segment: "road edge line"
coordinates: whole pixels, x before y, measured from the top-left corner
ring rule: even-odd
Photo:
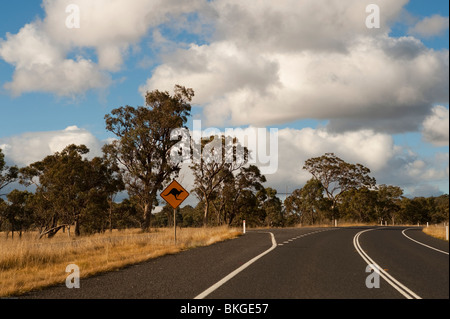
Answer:
[[[402,233],[405,237],[418,244],[422,245],[426,247],[434,250],[444,254],[449,255],[449,253],[438,249],[431,246],[425,244],[414,239],[410,237],[405,234],[405,231],[408,230],[415,229],[413,228],[407,228],[403,230]]]
[[[203,299],[205,298],[214,291],[241,272],[259,259],[267,254],[273,250],[277,247],[277,242],[276,242],[274,234],[270,232],[267,232],[271,235],[272,243],[272,247],[252,259],[226,276],[222,279],[195,297],[194,299]]]

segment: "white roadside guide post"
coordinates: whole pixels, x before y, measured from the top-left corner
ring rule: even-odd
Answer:
[[[446,227],[446,239],[448,242],[449,238],[449,226],[448,225],[444,226]]]
[[[246,222],[247,221],[243,220],[243,234],[247,233],[246,232]]]

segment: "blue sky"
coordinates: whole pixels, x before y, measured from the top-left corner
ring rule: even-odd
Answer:
[[[304,160],[327,151],[336,153],[348,161],[361,162],[371,168],[378,182],[402,186],[411,195],[437,195],[448,192],[448,134],[443,133],[448,127],[448,2],[416,0],[367,1],[379,4],[383,23],[379,30],[366,30],[364,4],[350,0],[344,3],[332,0],[313,4],[309,0],[289,2],[290,7],[268,1],[253,1],[215,0],[170,1],[158,8],[158,1],[142,0],[130,3],[120,0],[107,1],[63,0],[49,1],[46,7],[38,1],[3,1],[0,16],[0,144],[10,164],[26,165],[68,142],[84,142],[97,149],[110,135],[105,131],[104,116],[114,108],[125,105],[143,105],[143,91],[154,89],[171,90],[176,83],[195,88],[193,118],[203,119],[204,127],[278,127],[280,132],[278,173],[268,177],[270,185],[282,191],[301,187],[309,177],[300,169]],[[79,5],[82,14],[80,31],[61,27],[68,15],[63,8],[72,3]],[[94,2],[104,4],[106,10],[95,12]],[[114,24],[125,10],[124,25]],[[328,18],[337,16],[340,21],[334,22]],[[38,64],[43,61],[49,64],[44,68]],[[114,52],[102,57],[99,52]],[[63,87],[74,88],[68,94]],[[111,11],[113,1],[118,9]]]

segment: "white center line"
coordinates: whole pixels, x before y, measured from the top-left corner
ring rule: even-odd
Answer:
[[[362,248],[359,242],[359,238],[361,234],[366,232],[376,230],[374,229],[370,229],[359,232],[355,235],[353,241],[354,246],[359,254],[368,265],[372,265],[373,269],[394,288],[404,296],[408,299],[423,299],[408,288],[395,279],[394,277],[387,273],[384,269],[374,262]]]

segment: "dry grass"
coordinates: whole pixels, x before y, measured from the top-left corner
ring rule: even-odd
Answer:
[[[64,272],[68,264],[75,264],[79,266],[82,279],[102,272],[115,270],[125,266],[141,262],[164,255],[176,253],[191,248],[208,245],[221,241],[237,237],[242,233],[238,230],[226,227],[217,227],[215,228],[189,228],[177,229],[177,246],[174,242],[173,229],[158,229],[148,233],[143,233],[139,230],[115,231],[111,233],[100,234],[78,238],[68,238],[66,234],[61,233],[54,238],[37,240],[36,234],[26,233],[22,238],[6,239],[5,234],[0,234],[0,297],[15,296],[37,289],[55,284],[64,283],[68,273]]]
[[[431,226],[423,228],[423,232],[433,237],[441,239],[446,240],[446,230],[445,226],[439,225],[436,226],[432,225]]]

